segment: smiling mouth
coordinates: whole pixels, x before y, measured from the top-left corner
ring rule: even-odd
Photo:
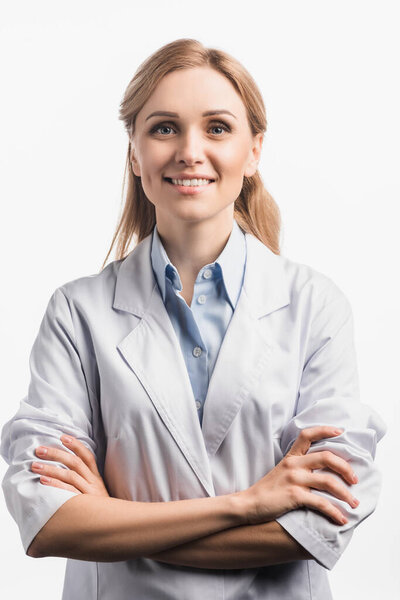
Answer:
[[[181,187],[186,187],[190,188],[199,187],[206,187],[214,182],[216,180],[209,180],[208,183],[204,184],[205,183],[194,185],[189,185],[185,184],[173,183],[172,178],[164,177],[163,179],[167,182],[174,186]]]

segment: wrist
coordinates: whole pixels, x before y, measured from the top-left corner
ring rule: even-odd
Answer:
[[[251,513],[251,503],[250,499],[246,493],[245,494],[246,490],[241,492],[236,492],[229,495],[231,503],[232,510],[235,517],[237,521],[238,526],[249,525],[249,516]]]

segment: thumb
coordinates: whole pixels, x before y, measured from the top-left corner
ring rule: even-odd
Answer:
[[[336,437],[344,431],[333,426],[316,426],[302,429],[291,447],[287,453],[287,455],[297,456],[306,454],[311,446],[312,442],[331,437]]]

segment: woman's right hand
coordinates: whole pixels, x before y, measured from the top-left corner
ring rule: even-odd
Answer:
[[[313,473],[314,469],[328,468],[342,476],[345,481],[351,485],[358,481],[349,463],[332,452],[327,450],[306,454],[313,442],[324,438],[336,436],[343,432],[334,427],[324,426],[318,426],[303,429],[288,452],[276,466],[262,478],[246,490],[240,493],[246,500],[246,515],[248,524],[258,524],[273,520],[287,512],[303,506],[319,511],[341,525],[347,523],[347,520],[339,509],[327,499],[318,494],[312,493],[311,489],[323,490],[348,503],[354,509],[360,503],[353,497],[349,488],[327,473]]]

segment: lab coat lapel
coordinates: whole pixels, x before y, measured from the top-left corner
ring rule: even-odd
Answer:
[[[274,253],[251,234],[246,234],[247,260],[245,275],[241,294],[221,346],[209,385],[204,407],[202,430],[208,456],[214,455],[223,441],[232,423],[267,363],[273,351],[273,342],[268,333],[268,327],[260,325],[260,319],[290,303],[289,290],[282,263],[282,258]]]
[[[215,496],[210,467],[196,409],[192,388],[178,339],[162,300],[151,266],[150,250],[152,237],[151,233],[133,250],[123,262],[118,273],[113,307],[136,315],[140,319],[133,330],[118,343],[118,349],[143,386],[163,422],[208,494]]]
[[[179,343],[164,304],[152,271],[150,253],[152,235],[147,236],[123,261],[118,271],[113,308],[135,314],[138,318],[137,324],[116,347],[139,379],[163,422],[206,491],[211,496],[215,496],[209,458],[217,452],[236,416],[273,352],[273,340],[269,339],[268,328],[260,325],[260,319],[290,303],[289,289],[281,257],[275,254],[255,237],[246,233],[247,261],[243,287],[236,307],[222,343],[210,382],[204,408],[202,430],[200,426],[191,385]]]

